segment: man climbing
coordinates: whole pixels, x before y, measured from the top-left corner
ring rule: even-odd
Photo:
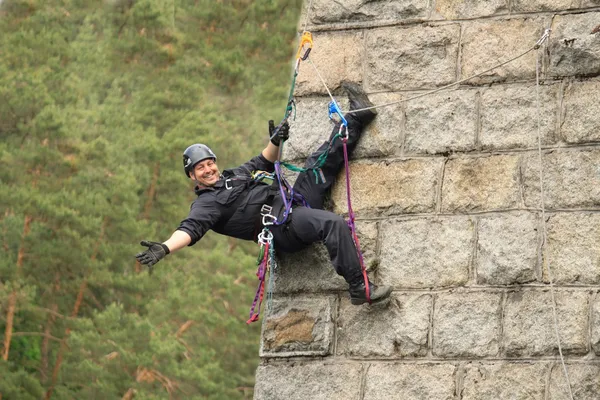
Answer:
[[[140,262],[151,267],[167,255],[199,241],[209,229],[221,234],[241,239],[256,241],[264,220],[262,214],[269,214],[281,221],[285,210],[284,201],[275,186],[259,182],[260,171],[273,172],[281,141],[289,138],[289,126],[286,121],[274,136],[274,126],[270,120],[270,141],[262,153],[239,167],[219,172],[216,162],[217,157],[208,146],[201,144],[190,145],[183,153],[184,173],[196,183],[195,191],[198,197],[192,204],[188,217],[182,221],[177,229],[165,243],[145,241],[140,244],[149,248],[135,256]],[[340,140],[335,140],[321,169],[322,174],[318,184],[310,169],[299,174],[293,188],[310,207],[295,202],[284,224],[270,226],[275,250],[286,252],[296,252],[316,242],[324,242],[336,272],[343,277],[349,285],[349,291],[352,304],[359,305],[367,302],[376,303],[389,297],[393,288],[387,286],[377,286],[369,282],[369,293],[367,294],[365,279],[351,233],[345,220],[340,216],[323,209],[323,203],[344,163],[343,146]],[[347,125],[347,145],[349,153],[354,149],[364,129],[376,116],[374,109],[345,114]],[[374,106],[360,86],[346,82],[343,86],[349,97],[351,111]],[[320,155],[327,151],[330,145],[328,140],[306,160],[307,169],[315,164]],[[339,124],[334,128],[330,139],[339,132]]]

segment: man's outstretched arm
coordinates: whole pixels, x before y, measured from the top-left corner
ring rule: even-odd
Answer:
[[[167,241],[163,242],[169,248],[170,252],[174,252],[183,248],[187,246],[191,243],[192,239],[190,235],[185,232],[180,230],[176,230]]]
[[[148,241],[143,241],[139,244],[149,248],[145,251],[141,252],[136,255],[136,259],[141,263],[149,267],[151,267],[167,255],[189,245],[191,243],[192,239],[190,235],[183,231],[177,230],[171,236],[168,240],[163,243]]]

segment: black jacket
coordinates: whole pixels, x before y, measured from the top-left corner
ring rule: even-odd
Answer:
[[[186,232],[192,239],[191,246],[201,239],[209,229],[221,234],[245,240],[255,240],[257,227],[256,223],[262,206],[275,191],[273,186],[253,181],[251,175],[252,171],[264,171],[272,173],[275,165],[260,154],[235,169],[224,170],[219,181],[212,187],[196,188],[197,199],[192,203],[188,217],[182,221],[177,229]]]

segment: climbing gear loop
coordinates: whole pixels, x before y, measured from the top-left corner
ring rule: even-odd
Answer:
[[[257,260],[258,268],[256,274],[259,280],[259,284],[250,310],[250,314],[249,318],[246,322],[249,324],[258,320],[264,295],[266,273],[269,269],[270,261],[270,257],[275,253],[271,250],[272,236],[271,232],[265,227],[259,236],[259,242],[261,245],[260,253]]]
[[[258,238],[258,243],[262,245],[262,246],[271,244],[273,239],[273,234],[266,227],[259,233]]]

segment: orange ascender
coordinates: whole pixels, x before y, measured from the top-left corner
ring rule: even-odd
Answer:
[[[303,61],[307,59],[311,50],[313,46],[313,42],[312,35],[309,31],[304,31],[302,36],[300,42],[296,57],[298,59],[302,59]],[[306,44],[307,45],[309,46],[305,49]],[[304,51],[304,54],[301,53]]]

